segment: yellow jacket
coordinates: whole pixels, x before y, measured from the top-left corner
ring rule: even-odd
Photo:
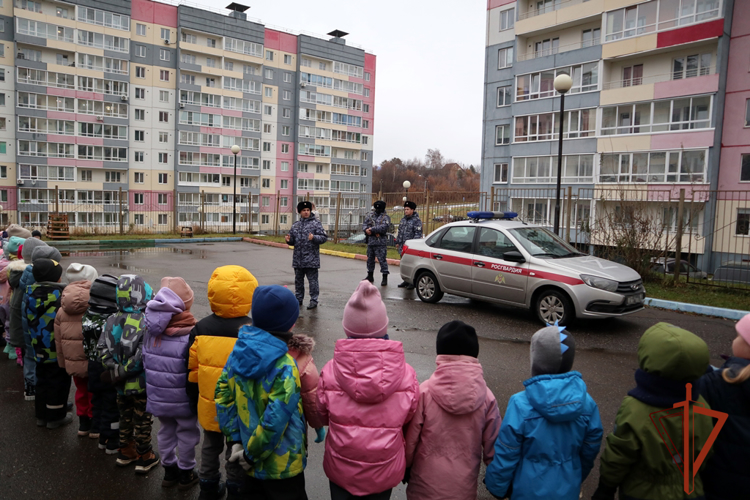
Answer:
[[[189,356],[188,392],[193,408],[197,413],[200,424],[207,431],[220,432],[216,411],[214,396],[218,380],[237,339],[239,328],[243,325],[251,323],[251,318],[247,316],[251,309],[253,293],[258,284],[254,276],[242,266],[230,265],[217,268],[208,283],[208,298],[213,314],[198,322],[191,333]]]

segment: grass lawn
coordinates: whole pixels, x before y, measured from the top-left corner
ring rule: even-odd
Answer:
[[[681,283],[674,287],[670,283],[646,282],[647,297],[725,308],[750,311],[750,292],[736,289]]]
[[[340,243],[336,244],[328,242],[320,246],[322,248],[337,251],[353,253],[365,255],[366,253],[366,245],[352,245]],[[272,241],[282,243],[286,242],[285,241],[283,236],[265,236],[261,237],[257,237],[257,239]],[[388,247],[387,256],[389,258],[396,259],[400,259],[400,256],[395,247]]]

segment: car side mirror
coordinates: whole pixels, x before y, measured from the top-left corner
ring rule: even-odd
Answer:
[[[510,252],[505,252],[503,255],[503,259],[510,262],[522,263],[526,262],[526,260],[520,252],[516,251],[508,251]]]

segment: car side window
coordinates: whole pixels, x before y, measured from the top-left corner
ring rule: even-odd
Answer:
[[[438,246],[442,249],[463,252],[471,252],[476,227],[458,226],[449,228],[442,237]]]
[[[426,240],[426,245],[432,247],[436,247],[440,239],[444,232],[445,231],[437,231],[431,236]]]
[[[505,252],[514,251],[518,251],[515,246],[504,233],[490,228],[481,228],[478,247],[477,254],[488,257],[502,259]]]

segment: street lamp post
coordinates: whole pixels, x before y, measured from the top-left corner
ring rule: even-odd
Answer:
[[[569,91],[572,86],[572,80],[570,76],[566,74],[560,74],[555,79],[553,83],[555,90],[561,95],[560,108],[558,155],[558,162],[556,188],[556,199],[554,219],[554,233],[559,235],[560,215],[560,208],[562,164],[563,140],[564,103],[565,94]]]
[[[234,169],[233,192],[233,234],[236,234],[236,195],[237,163],[237,157],[240,152],[241,148],[236,144],[231,147],[231,151],[234,156]]]
[[[402,184],[405,190],[404,202],[405,201],[406,201],[408,194],[408,189],[410,188],[411,184],[411,182],[407,180],[405,180]]]

